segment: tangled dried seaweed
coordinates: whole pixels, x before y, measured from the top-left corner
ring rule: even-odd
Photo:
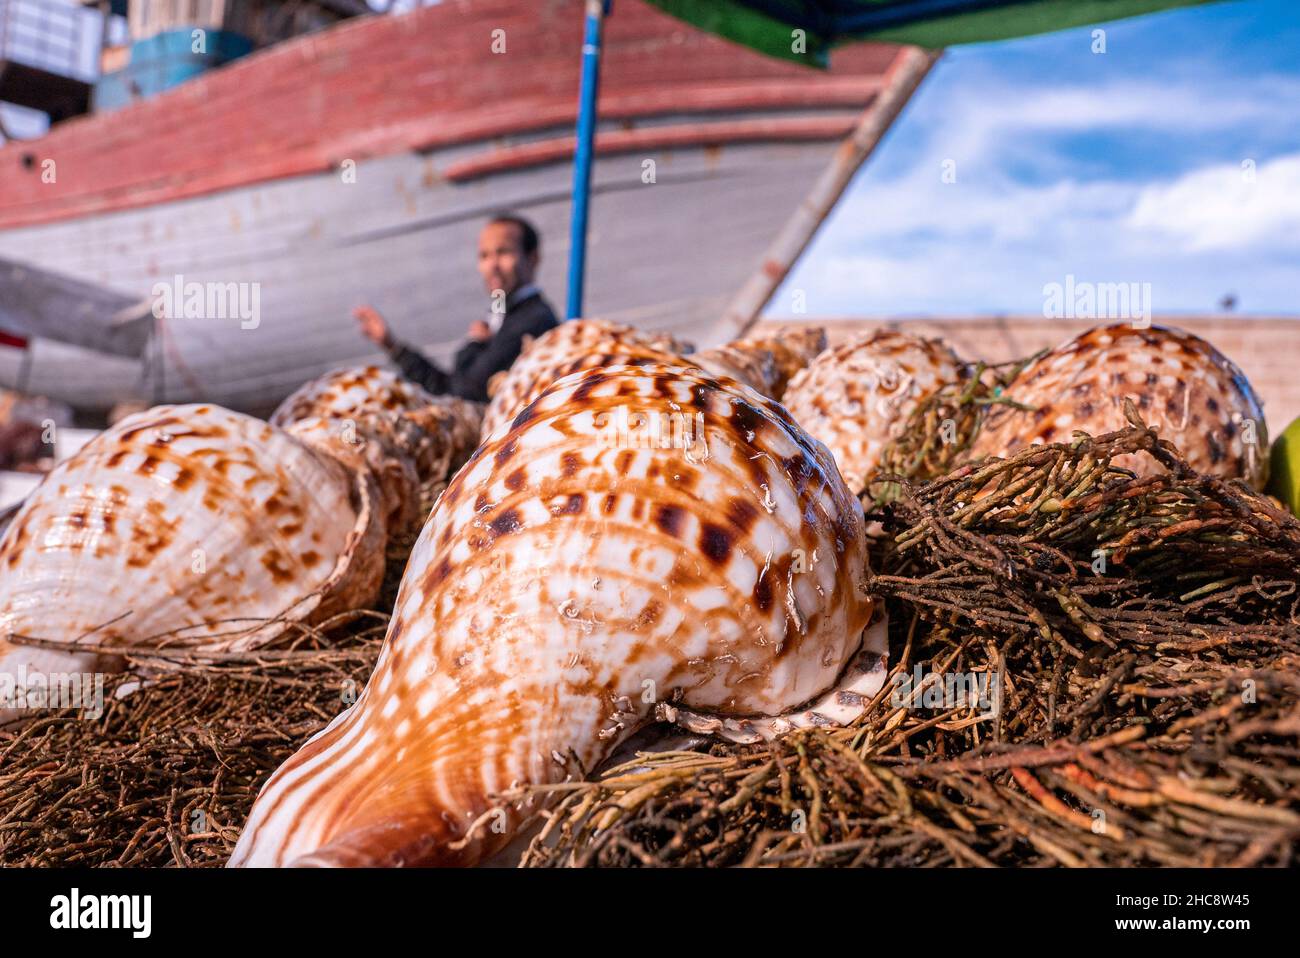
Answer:
[[[35,710],[33,722],[0,732],[0,866],[222,866],[229,857],[261,785],[287,758],[357,697],[375,666],[389,617],[376,611],[354,609],[313,626],[294,622],[280,638],[252,652],[203,652],[205,640],[224,638],[261,626],[265,621],[232,620],[207,629],[185,629],[136,643],[126,658],[130,671],[105,678],[103,715],[89,719],[80,709]],[[379,608],[392,608],[415,534],[389,544]],[[447,482],[443,480],[421,486],[421,507],[429,511]]]
[[[1029,409],[1003,392],[1023,368],[1044,353],[1040,352],[1024,360],[994,365],[976,364],[964,381],[946,385],[924,397],[893,439],[882,452],[880,465],[875,472],[876,479],[863,494],[864,505],[870,508],[895,500],[902,493],[898,480],[924,481],[946,475],[960,463],[970,448],[990,407],[996,405],[1009,405],[1023,409]]]
[[[522,791],[504,797],[550,804],[542,828],[523,855],[525,866],[686,865],[1295,865],[1300,832],[1300,623],[1297,617],[1300,523],[1251,490],[1191,472],[1135,415],[1131,429],[1066,445],[1033,447],[1008,460],[961,468],[930,483],[898,475],[896,499],[872,514],[884,532],[870,587],[889,602],[894,628],[891,675],[996,675],[997,714],[960,702],[925,708],[934,677],[903,695],[890,681],[852,728],[798,732],[770,745],[649,753],[587,781]],[[36,865],[219,865],[225,861],[258,788],[275,767],[342,708],[372,669],[384,631],[382,615],[364,613],[314,629],[299,629],[254,654],[211,656],[162,640],[135,660],[139,674],[108,683],[108,708],[98,721],[49,711],[17,733],[0,733],[0,863]],[[1162,460],[1169,475],[1141,480],[1109,464],[1115,456],[1142,449]],[[400,546],[391,556],[387,606],[405,558]],[[144,677],[144,685],[118,699],[115,689]]]
[[[1197,475],[1130,410],[1131,428],[1104,436],[1039,447],[919,485],[898,477],[902,497],[877,514],[887,543],[868,586],[889,603],[895,628],[892,678],[851,729],[802,731],[770,745],[643,755],[590,781],[528,791],[554,804],[524,857],[527,866],[726,865],[1221,865],[1294,864],[1300,844],[1300,638],[1296,587],[1300,572],[1300,522],[1243,486]],[[940,699],[940,676],[988,675],[997,695],[994,708]],[[1144,449],[1166,465],[1168,475],[1142,480],[1109,464],[1116,456]],[[913,689],[894,680],[917,670],[926,678]]]
[[[315,628],[298,626],[267,647],[249,653],[205,653],[176,646],[165,640],[135,649],[130,657],[134,670],[105,679],[103,715],[92,720],[76,709],[46,710],[16,731],[0,732],[0,864],[39,866],[220,866],[228,858],[259,788],[274,769],[358,695],[375,663],[386,626],[386,616],[365,612],[344,614]]]

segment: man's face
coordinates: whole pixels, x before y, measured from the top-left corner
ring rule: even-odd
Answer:
[[[521,229],[514,223],[489,223],[482,231],[479,238],[478,268],[489,294],[500,288],[508,295],[523,285],[532,281],[538,260],[537,254],[524,254]]]

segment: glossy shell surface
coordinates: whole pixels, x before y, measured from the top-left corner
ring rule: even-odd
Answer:
[[[1241,370],[1206,341],[1183,331],[1155,326],[1144,328],[1124,324],[1091,329],[1039,358],[1024,369],[1006,389],[1007,396],[1034,409],[1026,411],[1004,406],[994,408],[971,449],[972,458],[1009,455],[1029,444],[1068,441],[1076,430],[1098,435],[1126,427],[1122,402],[1131,398],[1142,418],[1178,447],[1193,469],[1227,478],[1242,478],[1258,488],[1267,480],[1268,442],[1261,404]],[[1116,459],[1116,464],[1147,475],[1163,470],[1151,456],[1141,453]]]
[[[269,423],[211,405],[161,406],[126,418],[55,468],[29,497],[0,540],[0,636],[14,634],[113,649],[176,630],[201,630],[206,648],[253,647],[285,628],[274,616],[297,621],[368,603],[376,595],[383,570],[383,530],[372,509],[373,485]],[[0,658],[15,649],[0,638]]]
[[[553,384],[564,376],[584,370],[631,360],[674,362],[677,355],[691,351],[690,347],[664,336],[646,333],[630,327],[598,319],[576,319],[563,322],[532,342],[493,388],[491,398],[482,423],[482,435],[485,439]]]
[[[232,865],[472,864],[508,840],[517,820],[515,809],[496,807],[493,796],[513,786],[583,776],[667,702],[699,714],[733,717],[776,715],[805,706],[834,685],[856,655],[874,606],[862,589],[866,558],[861,508],[841,479],[827,450],[804,433],[781,406],[744,387],[673,365],[607,367],[564,378],[479,449],[448,487],[414,547],[377,669],[359,700],[278,770],[262,790],[232,860]]]
[[[822,353],[791,380],[782,400],[796,421],[831,450],[848,485],[859,492],[868,476],[879,464],[884,447],[904,429],[909,416],[926,396],[945,384],[961,380],[966,366],[944,342],[891,330],[881,330],[853,339]]]

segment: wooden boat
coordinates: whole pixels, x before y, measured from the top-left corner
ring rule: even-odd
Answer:
[[[156,321],[143,357],[112,356],[48,338],[34,339],[28,354],[0,349],[0,384],[55,396],[80,407],[103,408],[128,397],[173,402],[201,399],[261,411],[328,366],[375,357],[348,314],[360,302],[374,303],[405,339],[445,358],[488,305],[475,270],[475,236],[487,215],[513,209],[536,221],[543,235],[541,284],[562,312],[582,27],[582,0],[453,0],[403,14],[362,16],[270,46],[136,103],[59,122],[46,136],[0,148],[0,258],[147,305],[159,290],[200,285],[210,300],[195,316],[176,309]],[[772,59],[693,28],[637,0],[621,0],[605,27],[585,313],[668,330],[706,345],[757,313],[851,176],[911,93],[931,60],[909,47],[863,44],[838,50],[827,72]]]

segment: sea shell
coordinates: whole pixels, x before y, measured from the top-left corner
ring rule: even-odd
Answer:
[[[727,377],[752,389],[762,395],[772,398],[772,387],[777,377],[775,360],[770,350],[741,348],[735,344],[726,344],[696,353],[690,357],[690,363],[717,377]]]
[[[814,327],[781,328],[773,333],[739,339],[726,344],[699,352],[689,357],[690,362],[717,376],[728,376],[771,398],[780,400],[790,379],[826,347],[826,330]]]
[[[751,334],[732,344],[745,349],[768,352],[772,356],[775,369],[775,377],[770,384],[769,393],[773,398],[782,399],[791,380],[827,348],[827,336],[824,328],[813,326],[785,326],[770,332],[762,332]]]
[[[376,493],[373,482],[261,420],[211,405],[159,406],[124,419],[53,469],[27,499],[0,541],[0,636],[33,636],[95,651],[117,649],[176,630],[203,629],[205,649],[246,649],[276,636],[292,621],[312,620],[373,601],[383,575],[383,528],[373,506]],[[0,670],[31,662],[57,663],[62,652],[36,656],[37,650],[0,640]]]
[[[507,842],[519,819],[518,809],[495,806],[493,796],[513,786],[581,777],[654,716],[658,704],[735,720],[794,712],[832,686],[856,654],[874,604],[862,590],[866,559],[862,513],[825,448],[805,434],[781,406],[740,385],[675,365],[605,367],[564,378],[484,444],[451,482],[415,545],[377,668],[361,697],[277,771],[260,792],[230,864],[472,864]],[[683,416],[691,428],[661,430],[680,439],[669,445],[623,429],[628,420]]]
[[[880,330],[848,341],[821,354],[805,369],[794,376],[782,399],[796,421],[830,449],[847,484],[856,492],[861,490],[867,477],[876,469],[885,446],[905,428],[908,418],[922,400],[944,384],[961,380],[967,367],[944,342],[893,330]]]
[[[675,362],[677,356],[690,352],[692,347],[665,335],[647,333],[634,328],[598,319],[579,319],[563,322],[529,344],[505,375],[494,387],[482,425],[482,438],[486,439],[560,378],[581,370],[630,361]]]
[[[270,418],[272,423],[283,427],[292,422],[313,417],[341,420],[373,414],[387,414],[413,423],[423,429],[431,441],[416,450],[416,463],[423,481],[444,477],[458,467],[457,456],[467,457],[477,443],[484,406],[453,396],[434,396],[393,371],[373,366],[336,369],[305,384],[284,400]]]
[[[283,401],[269,419],[273,424],[281,425],[315,416],[339,418],[366,412],[383,412],[398,414],[420,411],[434,402],[433,397],[423,389],[395,372],[375,365],[361,367],[346,367],[330,371],[302,385]]]
[[[337,369],[303,385],[284,401],[270,417],[272,424],[283,427],[307,419],[319,420],[319,427],[303,431],[299,437],[317,444],[320,448],[354,466],[363,465],[371,470],[379,484],[389,533],[397,538],[416,531],[424,518],[419,487],[440,486],[461,466],[478,443],[484,406],[453,396],[435,397],[394,372],[374,366]]]
[[[1144,420],[1177,446],[1194,470],[1227,478],[1242,478],[1261,489],[1267,478],[1268,442],[1262,406],[1242,371],[1206,341],[1182,330],[1118,324],[1086,331],[1030,363],[1006,389],[1006,396],[1035,409],[1026,411],[1007,406],[994,407],[972,447],[972,458],[1008,455],[1027,444],[1068,441],[1077,429],[1096,436],[1128,426],[1123,413],[1123,399],[1131,397]],[[1115,463],[1145,476],[1164,471],[1146,452],[1117,458]]]

